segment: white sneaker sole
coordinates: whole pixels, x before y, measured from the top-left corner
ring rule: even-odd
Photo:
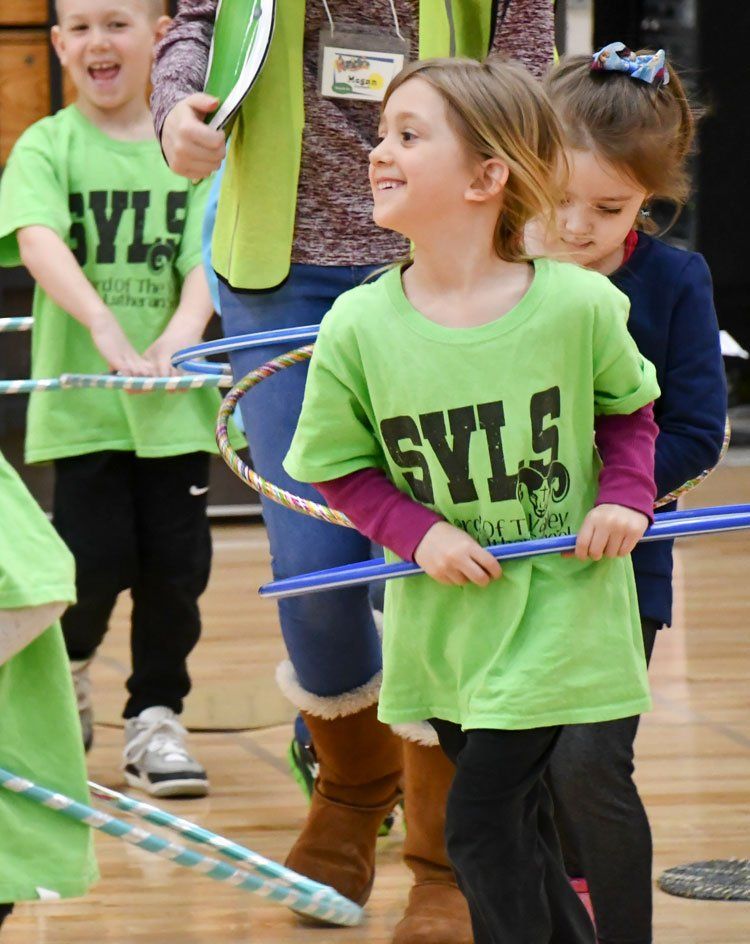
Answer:
[[[124,776],[129,786],[139,789],[154,797],[203,797],[209,794],[210,785],[207,780],[181,778],[174,780],[165,780],[154,783],[150,782],[145,776],[138,776],[126,770]]]

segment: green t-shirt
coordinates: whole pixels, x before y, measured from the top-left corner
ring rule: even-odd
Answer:
[[[36,224],[51,228],[71,248],[87,277],[116,316],[132,344],[141,353],[162,333],[178,305],[183,278],[201,262],[201,226],[207,184],[196,187],[167,168],[156,140],[132,142],[112,139],[93,125],[72,105],[30,127],[16,143],[0,182],[0,266],[20,265],[16,230]],[[111,449],[133,451],[143,457],[161,457],[196,451],[216,452],[213,429],[219,402],[218,390],[205,388],[178,394],[159,392],[135,395],[119,391],[88,389],[32,393],[27,418],[26,461],[35,462]],[[67,373],[105,373],[109,371],[86,328],[59,307],[37,286],[33,304],[32,377],[48,378]]]
[[[0,767],[88,803],[87,777],[72,680],[59,624],[54,625],[0,667]],[[83,895],[98,876],[89,829],[22,797],[0,789],[0,903],[39,898],[41,888],[64,897]],[[75,601],[73,557],[10,465],[0,454],[0,609],[36,606],[55,601]]]
[[[659,395],[653,366],[641,357],[626,328],[628,301],[605,277],[562,263],[538,260],[531,287],[518,305],[498,320],[475,328],[457,329],[440,326],[417,312],[404,295],[399,269],[341,296],[324,319],[312,360],[300,422],[284,466],[290,475],[303,482],[327,481],[366,467],[381,467],[402,490],[486,544],[574,533],[594,502],[600,463],[592,443],[595,413],[632,413]],[[445,586],[424,575],[388,582],[385,607],[384,674],[379,713],[385,723],[417,721],[436,716],[465,726],[515,729],[613,719],[637,714],[651,706],[631,561],[626,558],[587,563],[553,556],[504,563],[504,576],[486,588]]]
[[[75,602],[75,569],[72,555],[26,487],[18,474],[0,453],[0,609],[8,609],[38,606],[57,601]]]

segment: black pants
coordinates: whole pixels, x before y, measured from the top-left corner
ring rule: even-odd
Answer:
[[[470,908],[475,944],[594,944],[594,932],[589,918],[565,873],[544,774],[561,728],[555,727],[524,730],[473,730],[464,732],[455,724],[432,718],[443,750],[458,768],[447,801],[446,836],[448,854]]]
[[[211,558],[211,537],[205,508],[210,458],[204,452],[157,459],[141,459],[131,452],[106,451],[55,461],[54,524],[76,559],[78,602],[63,615],[62,626],[70,659],[89,659],[103,640],[118,593],[129,588],[133,603],[131,631],[132,673],[126,685],[130,694],[123,717],[133,717],[152,705],[164,705],[179,713],[190,686],[186,659],[200,637],[200,616],[197,602],[208,582]]]
[[[0,925],[1,927],[5,919],[10,915],[13,910],[14,905],[11,903],[0,903]]]
[[[596,918],[598,939],[601,944],[652,944],[652,842],[649,822],[633,778],[634,766],[634,743],[640,718],[636,716],[615,721],[565,727],[554,750],[548,773],[548,782],[554,799],[556,822],[569,875],[587,879]],[[659,624],[654,620],[642,619],[645,654],[650,658]]]

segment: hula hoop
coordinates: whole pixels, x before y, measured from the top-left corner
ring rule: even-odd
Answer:
[[[415,576],[424,572],[417,564],[410,562],[387,563],[381,559],[357,563],[273,581],[261,587],[259,592],[262,597],[278,599],[366,584],[376,580],[396,579]],[[740,508],[744,510],[725,513],[722,507],[701,509],[684,512],[677,511],[658,516],[654,524],[645,532],[642,543],[746,529],[750,528],[750,506],[726,506],[731,509]],[[505,560],[556,554],[575,549],[576,534],[557,537],[490,546],[486,548],[496,559]]]
[[[277,486],[255,472],[237,453],[230,444],[228,433],[228,423],[242,397],[257,384],[283,369],[311,359],[314,345],[310,344],[275,358],[251,371],[235,385],[224,398],[217,418],[216,441],[223,459],[235,475],[260,494],[285,507],[324,521],[346,527],[356,528],[350,519],[343,513],[316,502],[305,499]],[[182,350],[173,357],[173,364],[186,369],[190,358],[199,353],[218,353],[274,344],[288,335],[288,329],[211,342]],[[731,436],[731,427],[727,418],[721,452],[716,465],[655,502],[655,510],[675,501],[684,494],[701,484],[721,462],[726,454]],[[309,332],[312,326],[289,330],[301,333]]]
[[[60,378],[54,378],[50,379],[17,379],[0,381],[0,395],[8,395],[25,394],[40,391],[52,391],[62,389]]]
[[[683,495],[700,485],[710,476],[721,463],[725,457],[727,453],[731,438],[731,426],[728,416],[725,422],[724,436],[720,454],[715,465],[711,468],[706,470],[696,477],[687,481],[683,485],[659,499],[655,503],[654,508],[657,509],[678,500]]]
[[[273,346],[280,344],[314,341],[319,333],[319,325],[309,325],[298,327],[241,335],[226,339],[218,339],[183,349],[175,353],[172,358],[172,365],[193,373],[211,373],[232,374],[228,364],[212,364],[204,359],[210,356],[244,350]]]
[[[312,882],[301,876],[295,876],[296,888],[277,879],[269,881],[244,869],[240,869],[167,840],[63,795],[46,789],[25,778],[19,777],[0,767],[0,786],[76,821],[87,825],[187,868],[192,868],[217,881],[224,882],[255,893],[319,920],[346,926],[354,926],[361,921],[362,909],[332,889]],[[309,890],[301,891],[303,885]]]
[[[212,376],[147,377],[112,375],[80,374],[63,374],[60,378],[10,380],[0,381],[0,395],[10,395],[84,388],[113,389],[135,392],[144,392],[163,391],[170,392],[207,387],[226,387],[231,385],[231,378]]]
[[[71,374],[65,374],[60,378],[62,389],[86,388],[115,389],[142,392],[164,391],[169,392],[206,387],[212,387],[231,386],[229,381],[212,375],[202,376],[143,377],[135,376]]]
[[[312,355],[313,345],[308,345],[277,357],[247,374],[224,398],[217,418],[216,441],[223,459],[236,476],[262,495],[287,508],[333,524],[353,528],[353,524],[347,516],[322,504],[310,501],[280,488],[258,474],[238,455],[229,442],[228,423],[240,399],[251,389],[263,380],[288,367],[309,360]]]
[[[33,317],[9,317],[7,318],[0,318],[0,333],[13,332],[20,332],[32,330],[33,324]]]
[[[90,781],[88,785],[92,796],[136,817],[171,830],[196,843],[210,846],[219,854],[244,864],[248,869],[289,888],[312,897],[330,891],[329,887],[316,882],[226,838],[179,817],[174,816],[150,804],[138,800]],[[334,892],[340,898],[344,897]]]

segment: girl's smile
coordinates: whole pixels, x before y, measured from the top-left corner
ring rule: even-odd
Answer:
[[[464,194],[472,180],[470,162],[464,147],[448,121],[447,108],[442,96],[424,80],[414,77],[398,88],[387,101],[379,128],[380,142],[370,153],[369,175],[374,201],[373,219],[379,226],[399,232],[412,239],[427,228],[433,228],[436,210],[446,223],[461,209],[465,207]]]

